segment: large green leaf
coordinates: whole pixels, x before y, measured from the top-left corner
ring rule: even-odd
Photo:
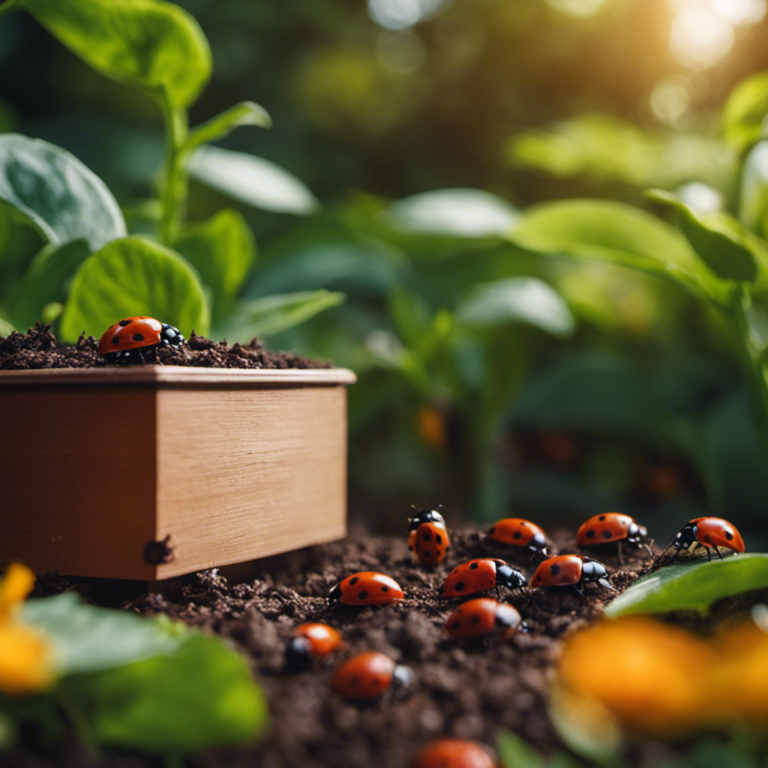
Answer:
[[[768,588],[768,554],[744,554],[710,562],[697,558],[695,562],[675,564],[664,567],[647,576],[640,579],[608,605],[604,614],[610,618],[633,614],[664,613],[679,611],[694,611],[705,614],[715,601],[754,590]]]
[[[37,321],[42,321],[45,307],[52,303],[63,303],[69,289],[71,280],[80,266],[89,256],[91,252],[84,240],[76,240],[61,246],[48,245],[36,255],[20,283],[12,307],[11,315],[15,325],[20,328],[29,328]]]
[[[0,338],[4,338],[8,336],[15,331],[14,326],[8,321],[2,317],[0,317]]]
[[[680,226],[692,246],[701,259],[716,275],[725,280],[755,282],[758,277],[758,263],[768,263],[768,246],[749,232],[733,217],[724,210],[709,211],[696,209],[670,193],[659,190],[653,190],[647,194],[653,200],[669,207],[677,212]]]
[[[11,208],[33,226],[53,245],[62,245],[77,239],[84,239],[93,252],[109,242],[126,234],[126,226],[118,204],[102,181],[71,154],[54,145],[17,134],[0,135],[0,201]]]
[[[514,322],[521,322],[538,328],[554,335],[566,335],[573,331],[575,324],[574,319],[567,305],[558,293],[547,284],[536,278],[519,277],[506,279],[475,286],[467,297],[456,310],[457,323],[466,327],[487,328]]]
[[[223,138],[237,128],[243,126],[255,126],[265,128],[271,127],[271,118],[264,108],[254,102],[246,101],[238,104],[228,109],[199,126],[192,131],[184,147],[184,152],[190,152],[204,144]]]
[[[209,45],[197,22],[179,6],[159,0],[6,0],[0,11],[27,10],[53,35],[91,66],[103,74],[118,81],[139,87],[157,95],[163,95],[174,108],[185,108],[195,101],[210,77],[212,65]]]
[[[684,238],[671,226],[651,215],[625,204],[607,201],[574,200],[541,204],[528,209],[509,236],[517,245],[535,252],[601,261],[637,269],[681,284],[699,297],[723,303],[727,301],[726,290],[719,280],[706,269]]]
[[[319,203],[305,184],[283,169],[273,163],[255,156],[214,147],[202,147],[196,151],[190,163],[190,173],[193,178],[238,201],[257,208],[275,212],[308,215],[319,209]]]
[[[753,148],[745,159],[742,177],[739,217],[742,222],[753,231],[764,238],[768,235],[768,141],[761,141]]]
[[[41,631],[52,646],[57,671],[61,676],[104,671],[162,654],[168,654],[176,650],[181,642],[182,633],[159,620],[143,618],[129,611],[99,608],[86,604],[77,593],[66,593],[58,596],[30,599],[23,605],[22,622]]]
[[[82,331],[98,337],[111,325],[126,316],[148,315],[175,326],[187,337],[193,329],[199,333],[207,333],[209,323],[209,312],[203,289],[196,273],[186,260],[173,251],[139,237],[128,237],[111,243],[85,261],[77,273],[61,319],[60,333],[64,340],[74,341]]]
[[[722,128],[725,140],[740,151],[744,151],[765,136],[765,122],[768,115],[768,73],[760,73],[749,78],[738,85],[732,92],[727,101],[722,114]]]
[[[322,311],[342,303],[345,299],[344,294],[325,290],[278,295],[239,302],[235,314],[228,319],[227,326],[220,334],[230,339],[245,342],[257,336],[269,336],[288,329],[307,320]]]
[[[247,662],[237,653],[225,647],[221,641],[195,632],[187,638],[177,653],[169,657],[155,657],[83,680],[76,688],[77,696],[92,714],[91,727],[97,742],[155,753],[196,753],[204,748],[252,741],[264,730],[268,717],[265,697],[253,681]]]
[[[239,291],[253,264],[256,254],[256,243],[252,231],[241,214],[233,210],[222,210],[206,222],[189,228],[175,244],[175,248],[199,271],[203,283],[213,291],[216,310],[219,303],[225,303],[233,298]]]

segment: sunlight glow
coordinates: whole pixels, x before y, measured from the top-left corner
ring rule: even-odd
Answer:
[[[608,0],[547,0],[548,4],[560,11],[566,14],[573,16],[586,17],[594,14],[601,10],[606,4]]]
[[[670,37],[670,45],[673,53],[680,62],[694,69],[706,69],[714,65],[729,53],[735,43],[735,35],[733,26],[714,11],[709,2],[685,4],[673,19]]]
[[[680,76],[672,76],[663,80],[656,85],[650,96],[650,106],[656,118],[670,126],[677,126],[689,110],[692,100],[693,85],[688,78]]]
[[[756,24],[763,20],[766,14],[767,6],[766,0],[711,0],[711,5],[714,12],[733,25],[750,24]]]
[[[432,17],[444,9],[450,4],[450,0],[368,0],[368,6],[369,14],[376,23],[385,28],[395,30],[405,30],[428,18]]]

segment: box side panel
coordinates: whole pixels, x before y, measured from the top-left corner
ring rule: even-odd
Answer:
[[[143,563],[143,547],[154,535],[156,465],[154,428],[155,394],[150,390],[137,391],[113,389],[106,391],[83,389],[32,391],[16,390],[0,391],[0,522],[3,534],[0,538],[0,569],[12,561],[24,562],[39,573],[53,568],[66,575],[144,579],[152,578],[156,570]]]
[[[158,540],[171,534],[175,560],[158,568],[158,578],[167,578],[192,571],[254,559],[344,537],[346,533],[347,434],[346,390],[343,386],[282,389],[226,391],[160,390],[158,396]]]

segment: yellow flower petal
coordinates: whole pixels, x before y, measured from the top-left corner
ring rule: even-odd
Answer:
[[[35,579],[34,573],[27,567],[18,563],[14,563],[9,566],[0,585],[0,621],[10,618],[34,587]]]
[[[41,636],[29,628],[8,622],[2,622],[0,626],[0,691],[12,695],[17,695],[38,692],[51,686],[54,680],[54,671],[49,646]]]

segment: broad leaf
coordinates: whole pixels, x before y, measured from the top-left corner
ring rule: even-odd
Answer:
[[[160,0],[8,0],[0,9],[0,13],[12,10],[25,10],[31,13],[47,30],[97,71],[117,81],[133,85],[165,98],[177,109],[185,108],[195,101],[210,77],[212,66],[210,47],[197,22],[179,6]]]
[[[76,690],[78,697],[92,714],[91,727],[97,742],[155,753],[196,753],[208,747],[250,742],[264,730],[268,717],[265,697],[253,681],[249,667],[244,658],[218,640],[195,632],[186,639],[177,653],[169,657],[156,657],[83,680]]]
[[[223,138],[237,128],[243,126],[255,126],[265,128],[271,127],[271,118],[264,108],[254,102],[246,101],[236,105],[209,120],[192,131],[184,147],[184,152],[190,152],[204,144]]]
[[[705,615],[714,601],[755,590],[768,588],[768,554],[744,554],[710,562],[696,558],[695,562],[674,564],[662,568],[636,582],[606,607],[604,614],[610,618],[633,614],[666,613],[677,611],[695,611]]]
[[[637,269],[681,284],[699,297],[722,303],[727,301],[726,289],[700,262],[687,242],[673,227],[645,212],[624,204],[605,201],[575,200],[541,204],[528,209],[510,235],[511,240],[519,246],[535,252],[601,261]]]
[[[15,331],[14,326],[8,321],[0,316],[0,338],[4,338],[8,336]]]
[[[270,336],[290,328],[305,321],[324,310],[342,303],[345,299],[344,294],[325,290],[318,290],[313,292],[306,292],[278,295],[240,302],[234,315],[228,319],[227,328],[221,335],[243,342],[247,341],[257,336]]]
[[[186,260],[173,251],[139,237],[129,237],[111,243],[85,261],[77,273],[61,319],[60,333],[64,340],[75,341],[81,332],[98,337],[111,325],[126,316],[148,315],[175,326],[187,337],[193,329],[199,333],[206,333],[209,325],[209,312],[204,292],[196,273]]]
[[[84,240],[76,240],[61,246],[48,245],[39,252],[32,261],[19,286],[12,307],[12,317],[15,325],[21,328],[29,328],[37,321],[44,321],[44,309],[51,303],[63,303],[69,290],[71,281],[80,266],[89,256],[91,252]]]
[[[241,214],[233,210],[223,210],[204,223],[189,228],[174,245],[176,249],[197,269],[204,284],[212,290],[216,303],[214,308],[219,309],[218,303],[225,303],[233,298],[239,291],[253,264],[256,254],[256,244],[252,231]]]
[[[768,141],[761,141],[751,151],[745,161],[742,176],[742,183],[740,199],[740,219],[743,224],[759,235],[765,238],[768,233]]]
[[[255,156],[214,147],[201,147],[194,155],[190,163],[190,175],[198,181],[238,201],[254,207],[275,212],[308,215],[320,208],[319,203],[304,183],[275,164]]]
[[[677,211],[680,226],[692,246],[701,259],[716,275],[725,280],[756,282],[758,275],[758,262],[768,263],[768,247],[741,226],[737,220],[724,211],[706,211],[698,210],[685,203],[673,194],[655,189],[647,194],[651,199]]]
[[[761,73],[749,78],[738,85],[732,92],[727,101],[722,114],[722,128],[725,140],[740,151],[744,151],[765,136],[765,126],[768,115],[768,73]]]
[[[22,622],[41,631],[52,646],[57,671],[61,676],[104,671],[162,654],[168,654],[176,650],[182,641],[180,632],[155,619],[143,618],[129,611],[99,608],[86,604],[77,593],[66,593],[58,596],[30,599],[23,605]]]
[[[467,298],[456,310],[457,323],[466,327],[488,328],[514,322],[521,322],[531,325],[554,335],[567,335],[573,331],[575,324],[574,319],[567,305],[558,293],[547,284],[536,278],[521,278],[506,279],[475,286]]]
[[[92,252],[113,240],[125,236],[126,228],[120,208],[103,182],[76,158],[55,145],[16,134],[0,135],[0,201],[10,207],[34,227],[51,243],[58,246],[79,239],[85,240]]]
[[[498,734],[498,749],[502,764],[507,768],[543,768],[548,762],[542,755],[515,733],[504,730]]]
[[[504,235],[514,226],[519,216],[517,209],[502,198],[481,190],[457,188],[422,193],[394,202],[385,213],[391,226],[407,232],[469,238]]]

